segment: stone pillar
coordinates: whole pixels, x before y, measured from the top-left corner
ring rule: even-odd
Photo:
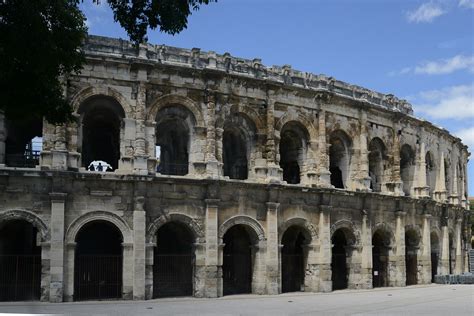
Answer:
[[[417,260],[418,262],[418,284],[431,284],[431,273],[432,269],[431,264],[431,242],[430,237],[431,229],[430,224],[431,214],[426,214],[423,216],[422,233],[422,238],[421,242],[422,244],[418,253],[419,253]]]
[[[133,243],[122,243],[123,255],[122,288],[122,299],[130,300],[133,299],[134,279],[134,263],[135,259],[134,258]]]
[[[372,269],[373,265],[372,258],[372,231],[370,225],[368,225],[368,219],[367,212],[363,209],[362,216],[361,244],[361,257],[360,278],[357,288],[366,289],[372,288]]]
[[[425,148],[425,144],[423,141],[420,146],[419,152],[417,156],[417,161],[415,169],[414,183],[418,184],[414,187],[415,198],[430,197],[430,189],[429,184],[426,183],[426,164],[425,157],[426,153]]]
[[[447,200],[447,190],[445,182],[445,167],[444,152],[441,152],[440,162],[439,164],[438,175],[436,179],[434,198],[437,201],[442,202],[446,202]]]
[[[210,298],[214,298],[222,295],[223,291],[222,270],[222,262],[219,262],[219,253],[222,249],[219,249],[218,232],[218,207],[219,199],[206,199],[205,232],[206,243],[205,246],[205,291],[204,296]]]
[[[393,144],[389,162],[391,166],[390,178],[386,180],[385,190],[382,190],[387,194],[392,194],[396,196],[404,196],[403,187],[403,183],[401,179],[400,160],[400,149],[401,151],[400,139],[401,135],[399,134],[400,126],[398,122],[394,124],[393,131]]]
[[[67,194],[65,193],[50,193],[51,203],[51,224],[50,222],[51,230],[50,255],[50,284],[49,291],[50,293],[49,298],[50,302],[63,302],[64,282],[64,231],[65,229],[64,224],[65,202]]]
[[[252,294],[265,294],[265,289],[267,284],[266,280],[265,275],[267,271],[266,260],[266,250],[267,246],[265,240],[259,240],[257,244],[251,246],[253,262],[252,273]]]
[[[282,181],[282,169],[279,167],[277,159],[275,132],[274,121],[274,111],[275,101],[269,97],[267,100],[266,127],[267,127],[267,139],[265,148],[266,152],[267,166],[267,182],[278,182]]]
[[[145,299],[149,300],[153,298],[153,279],[154,257],[154,250],[156,246],[156,243],[151,240],[147,240],[147,242],[145,246],[145,261],[146,259],[145,266]]]
[[[273,295],[279,294],[281,292],[280,281],[279,254],[279,244],[280,246],[278,231],[278,211],[279,203],[269,202],[267,204],[267,215],[266,220],[267,226],[266,230],[267,238],[267,247],[266,252],[267,256],[266,261],[266,294]]]
[[[135,119],[129,118],[122,118],[123,126],[121,129],[120,146],[120,157],[118,169],[116,172],[125,173],[132,173],[133,169],[134,150],[136,133],[136,123]]]
[[[462,238],[461,234],[462,230],[462,218],[458,218],[456,222],[455,233],[455,244],[455,264],[454,273],[457,274],[461,274],[463,271],[463,260],[462,241],[461,243]]]
[[[3,112],[4,111],[0,111],[0,166],[5,164],[5,160],[6,150],[5,144],[7,136],[7,132],[6,128],[5,119]]]
[[[220,175],[218,162],[216,158],[216,130],[215,126],[216,122],[216,104],[215,95],[211,92],[205,89],[205,100],[207,112],[206,151],[205,159],[206,163],[206,171],[207,175],[211,177],[216,178]]]
[[[135,128],[134,152],[134,156],[133,169],[135,174],[144,175],[148,175],[148,161],[149,155],[147,155],[146,150],[145,122],[146,116],[146,87],[144,82],[140,82],[137,89],[137,95],[135,113],[136,124]]]
[[[145,121],[145,135],[147,147],[147,150],[146,150],[148,158],[147,168],[148,170],[148,174],[155,175],[156,173],[157,168],[156,145],[156,139],[155,135],[156,129],[156,122],[154,121]]]
[[[73,120],[67,123],[66,130],[66,140],[68,153],[67,168],[68,170],[77,171],[79,170],[81,161],[80,162],[81,155],[78,151],[78,145],[79,139],[78,128],[80,124],[80,115],[76,113],[73,113]],[[43,138],[43,146],[44,144],[44,136]]]
[[[369,155],[367,140],[368,136],[367,127],[367,114],[365,111],[361,111],[359,115],[360,115],[360,127],[359,146],[358,150],[354,148],[354,152],[358,157],[358,174],[356,177],[357,181],[353,185],[352,189],[356,190],[369,191],[371,178],[369,176],[369,168],[368,153]]]
[[[406,213],[402,211],[396,211],[396,220],[395,241],[396,245],[395,256],[390,256],[389,260],[389,278],[391,286],[406,286],[406,274],[405,251],[405,217]]]
[[[319,274],[320,270],[319,259],[319,254],[320,248],[317,240],[312,240],[311,243],[303,246],[303,250],[306,260],[306,266],[304,282],[304,292],[318,292],[319,288]]]
[[[64,301],[69,302],[74,301],[74,286],[75,260],[75,256],[76,242],[65,244],[66,248],[66,262],[65,266],[66,266],[64,278],[65,283],[64,290]]]
[[[451,193],[449,197],[449,203],[451,204],[458,205],[460,201],[458,191],[458,168],[456,165],[454,168],[454,174],[452,184],[452,188]]]
[[[318,161],[319,159],[318,168],[319,181],[318,185],[321,187],[331,187],[330,177],[330,173],[329,169],[330,167],[329,154],[328,155],[329,149],[329,144],[327,144],[326,133],[326,111],[320,110],[318,117],[318,131],[319,135],[318,142]]]
[[[319,265],[319,292],[328,292],[332,291],[332,273],[331,271],[332,247],[330,231],[330,214],[332,207],[327,205],[320,205],[319,222],[319,245],[320,243],[318,260],[317,261]]]
[[[133,213],[133,259],[134,257],[133,296],[133,300],[141,300],[145,299],[145,270],[146,264],[145,259],[146,255],[145,251],[146,227],[146,214],[144,208],[145,197],[140,196],[135,198],[135,207]]]
[[[450,266],[449,253],[450,249],[449,248],[449,230],[447,225],[443,225],[442,228],[441,252],[441,256],[439,264],[439,274],[442,275],[448,275],[449,273],[449,264]]]
[[[41,154],[41,166],[49,169],[56,170],[67,170],[68,164],[68,153],[66,141],[66,126],[61,124],[56,125],[50,125],[48,131],[52,132],[51,143],[52,146],[50,151],[44,149]]]

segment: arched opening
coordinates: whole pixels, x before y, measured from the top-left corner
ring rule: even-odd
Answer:
[[[435,167],[434,162],[432,158],[431,152],[427,152],[425,157],[426,171],[426,184],[429,188],[430,196],[432,195],[435,187],[436,176],[435,173]]]
[[[451,173],[450,175],[451,166],[450,162],[448,159],[444,159],[444,165],[445,187],[447,195],[448,198],[450,196],[451,188]]]
[[[239,224],[230,228],[225,234],[223,240],[225,245],[223,251],[223,294],[225,295],[251,293],[252,289],[252,251],[251,247],[253,243],[248,227],[244,225]]]
[[[400,167],[401,179],[403,183],[403,191],[406,196],[411,196],[411,190],[413,186],[413,182],[415,169],[415,154],[411,146],[405,144],[401,147],[400,156]]]
[[[123,273],[122,269],[123,261],[122,246],[123,238],[119,229],[114,225],[106,221],[97,220],[86,224],[81,228],[76,237],[76,250],[75,254],[74,297],[75,300],[94,300],[122,298],[122,277]]]
[[[247,179],[248,175],[247,145],[245,139],[244,135],[240,129],[233,126],[228,127],[224,128],[223,139],[223,146],[224,176],[227,176],[231,179],[237,179],[242,180]]]
[[[332,259],[331,261],[332,277],[331,276],[333,290],[337,290],[344,289],[348,288],[349,271],[348,266],[348,261],[349,257],[347,253],[348,251],[349,242],[343,229],[339,229],[334,232],[332,239]]]
[[[157,244],[154,251],[153,284],[153,297],[190,296],[193,294],[194,265],[194,238],[191,232],[184,224],[176,222],[170,222],[159,228],[156,235]]]
[[[330,163],[330,171],[331,175],[330,177],[331,183],[335,188],[339,188],[343,189],[347,186],[347,182],[349,174],[350,156],[350,149],[351,143],[350,139],[345,132],[339,130],[332,133],[331,132],[330,141],[329,157]]]
[[[24,220],[10,220],[0,227],[0,301],[13,301],[36,300],[40,300],[41,284],[41,248],[37,246],[37,229],[30,223]]]
[[[372,267],[373,286],[374,288],[379,287],[385,287],[389,285],[388,270],[389,255],[390,239],[390,235],[386,232],[379,229],[373,234],[372,241],[372,257],[373,269]]]
[[[106,170],[114,170],[118,168],[118,164],[120,157],[120,138],[122,121],[125,116],[124,111],[119,103],[113,98],[102,96],[90,98],[80,106],[78,113],[81,114],[82,128],[82,140],[81,144],[82,158],[82,166],[90,170],[103,171],[104,162],[112,168]],[[90,164],[93,162],[101,162],[101,169],[97,163]]]
[[[431,253],[431,272],[432,280],[433,284],[435,281],[435,277],[437,274],[439,258],[439,254],[440,250],[439,241],[438,235],[436,233],[432,232],[430,235]]]
[[[157,115],[156,136],[156,144],[159,148],[160,153],[157,172],[166,175],[187,175],[189,168],[189,157],[191,141],[191,134],[194,123],[194,119],[191,113],[184,107],[177,105],[171,107],[167,107],[159,111]]]
[[[6,120],[5,129],[6,133],[5,146],[5,164],[10,167],[29,168],[35,168],[39,163],[40,154],[42,149],[42,119],[29,121],[14,121]],[[0,163],[4,162],[0,159]]]
[[[406,285],[416,285],[418,280],[418,265],[417,254],[419,247],[420,238],[419,237],[415,230],[411,229],[406,231],[405,236],[405,252],[406,274]]]
[[[369,175],[371,180],[370,187],[373,192],[381,192],[383,180],[384,168],[384,161],[386,158],[386,148],[383,142],[380,138],[373,138],[369,144]]]
[[[301,227],[295,225],[288,228],[282,236],[282,243],[283,247],[281,251],[282,287],[282,292],[287,292],[304,291],[305,277],[306,256],[305,245],[308,244],[309,240]]]
[[[301,180],[301,173],[306,155],[308,138],[308,133],[299,123],[293,122],[289,122],[284,125],[280,133],[279,154],[280,152],[280,166],[283,170],[283,180],[290,184],[299,184]]]

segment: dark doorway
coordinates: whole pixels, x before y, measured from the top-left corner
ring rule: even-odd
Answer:
[[[401,147],[400,156],[400,171],[401,179],[403,183],[403,191],[406,196],[410,196],[413,183],[414,172],[415,166],[415,154],[412,148],[409,145],[405,144]]]
[[[330,174],[331,172],[330,178],[331,184],[336,188],[338,188],[343,189],[344,187],[342,176],[342,173],[339,167],[337,166],[334,166],[330,167]]]
[[[120,156],[120,132],[122,120],[125,116],[122,107],[113,99],[105,97],[94,97],[81,106],[79,111],[82,115],[82,166],[88,168],[91,162],[96,161],[105,161],[111,166],[113,170],[117,169]]]
[[[282,240],[283,247],[281,252],[282,256],[282,292],[287,292],[304,291],[305,269],[305,258],[304,245],[308,242],[304,236],[302,230],[297,226],[290,226],[283,235]]]
[[[166,108],[160,111],[157,116],[156,139],[156,146],[160,146],[160,153],[157,172],[166,175],[184,175],[188,174],[189,166],[190,130],[189,126],[192,126],[190,121],[190,115],[186,109],[177,105],[175,106]]]
[[[193,294],[194,257],[193,250],[194,239],[190,231],[182,223],[170,222],[161,227],[157,233],[157,245],[154,252],[154,266],[153,270],[154,274],[153,283],[153,297],[190,296]]]
[[[279,147],[280,159],[280,166],[283,170],[283,180],[290,184],[299,184],[301,180],[301,168],[305,160],[307,141],[309,137],[306,130],[296,122],[289,122],[283,126],[280,136],[281,136]]]
[[[332,275],[332,285],[334,290],[346,289],[348,286],[348,280],[347,257],[346,250],[348,243],[345,235],[342,229],[338,229],[332,236],[332,259],[331,263]]]
[[[223,294],[225,295],[251,293],[252,267],[251,239],[246,227],[243,225],[235,225],[226,232],[223,239],[225,245],[223,251]]]
[[[454,245],[453,238],[452,234],[449,234],[449,270],[449,274],[453,274],[454,273],[455,261],[455,249]]]
[[[331,133],[329,141],[330,142],[329,155],[329,161],[330,165],[329,167],[331,174],[331,184],[336,188],[344,189],[347,184],[348,179],[349,175],[350,155],[349,156],[350,151],[351,143],[350,139],[344,131],[338,130]]]
[[[41,248],[36,245],[37,229],[28,222],[21,220],[13,220],[8,222],[4,226],[0,228],[0,301],[15,301],[40,300],[41,268]]]
[[[33,168],[39,164],[40,153],[41,149],[41,145],[38,140],[42,140],[42,120],[24,121],[16,121],[6,120],[5,125],[6,129],[5,152],[5,164],[10,167]]]
[[[224,171],[224,175],[229,177],[231,179],[238,179],[242,180],[247,179],[248,175],[247,149],[244,136],[240,130],[233,127],[229,127],[224,130],[223,139],[223,151]]]
[[[438,237],[436,233],[431,233],[430,237],[431,249],[431,267],[432,283],[436,282],[435,281],[435,277],[437,274],[438,265],[439,261],[439,241]]]
[[[373,286],[374,288],[379,287],[384,287],[388,286],[388,262],[389,258],[388,254],[390,241],[388,234],[378,229],[374,234],[372,238],[372,249],[373,269],[372,267]]]
[[[383,180],[384,166],[384,161],[386,158],[385,150],[386,151],[384,143],[381,139],[376,137],[376,138],[372,139],[368,146],[369,152],[369,158],[368,156],[369,164],[369,176],[371,180],[370,185],[370,189],[374,192],[381,192]]]
[[[406,274],[406,285],[416,285],[418,278],[417,279],[418,270],[417,253],[419,245],[419,238],[414,230],[408,230],[405,234],[405,252]]]
[[[74,289],[74,296],[75,300],[90,300],[113,299],[122,298],[122,264],[123,260],[122,255],[122,235],[115,225],[105,221],[93,221],[81,228],[76,238],[75,268]]]

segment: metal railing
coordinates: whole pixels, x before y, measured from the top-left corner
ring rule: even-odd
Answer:
[[[22,154],[7,154],[6,157],[6,165],[10,167],[27,168],[33,168],[37,165],[39,164],[40,155],[40,151],[31,150],[27,150]]]
[[[0,301],[16,301],[39,300],[40,296],[41,272],[41,255],[0,255]]]
[[[190,254],[162,254],[156,255],[155,253],[154,260],[154,271],[153,294],[154,297],[187,296],[191,296],[193,293],[193,277],[194,255]]]

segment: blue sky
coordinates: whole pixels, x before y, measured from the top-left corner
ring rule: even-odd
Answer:
[[[219,0],[219,2],[204,6],[190,17],[188,29],[175,36],[170,36],[158,31],[148,31],[149,43],[189,48],[198,47],[206,51],[212,50],[222,54],[228,52],[235,56],[247,58],[261,58],[264,64],[269,66],[291,64],[294,69],[332,76],[344,81],[385,93],[392,93],[411,102],[416,116],[425,118],[445,128],[462,139],[470,148],[474,148],[474,0],[251,0]],[[100,5],[93,4],[92,0],[84,0],[81,6],[88,19],[87,24],[91,34],[101,35],[127,39],[127,35],[113,20],[113,15],[104,0]],[[474,196],[474,165],[472,160],[469,164],[469,195]]]

